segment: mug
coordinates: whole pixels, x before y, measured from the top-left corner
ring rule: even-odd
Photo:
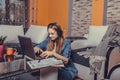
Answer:
[[[9,56],[14,54],[14,52],[18,51],[14,48],[6,48],[6,55],[8,55]]]

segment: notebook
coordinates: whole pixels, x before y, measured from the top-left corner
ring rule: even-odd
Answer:
[[[49,58],[48,58],[40,60],[40,63],[39,60],[35,60],[29,61],[27,63],[30,67],[31,69],[35,69],[47,67],[51,66],[58,67],[64,67],[62,60],[57,60],[56,58],[53,57]],[[59,66],[56,66],[57,65]]]
[[[21,49],[26,56],[26,58],[30,59],[32,61],[27,61],[27,64],[32,68],[30,69],[34,69],[41,68],[51,66],[57,64],[63,64],[62,60],[59,60],[53,57],[48,58],[39,60],[36,60],[36,55],[35,55],[32,43],[31,38],[23,36],[18,36],[19,41],[21,48]]]

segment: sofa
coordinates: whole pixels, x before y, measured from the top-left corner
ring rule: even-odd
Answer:
[[[25,27],[24,29],[23,25],[16,26],[14,25],[0,25],[0,36],[7,36],[6,41],[5,39],[5,44],[8,43],[19,43],[18,39],[18,35],[29,37],[32,39],[32,42],[36,43],[36,44],[44,40],[47,36],[47,27],[45,26],[32,25],[28,28],[26,32],[24,31]]]
[[[89,57],[87,57],[80,54],[83,54],[87,52],[90,53],[88,52],[94,51],[94,49],[98,46],[107,30],[108,26],[95,26],[91,25],[89,28],[89,32],[88,37],[87,39],[81,39],[83,38],[79,39],[73,39],[72,43],[71,44],[72,60],[73,58],[74,63],[78,70],[78,73],[79,77],[83,78],[85,80],[99,80],[104,79],[104,68],[105,62],[102,63],[102,67],[100,71],[100,74],[89,74],[91,73],[89,61]]]
[[[100,72],[101,73],[97,75],[97,76],[93,74],[90,74],[91,70],[90,72],[89,58],[85,58],[84,56],[80,54],[82,52],[83,53],[87,51],[91,51],[91,50],[96,48],[99,44],[103,37],[108,27],[109,26],[95,26],[91,25],[89,28],[89,31],[88,38],[75,38],[75,40],[73,36],[71,44],[71,50],[72,58],[77,69],[78,69],[78,73],[79,77],[83,78],[85,80],[96,80],[94,79],[99,80],[104,79],[105,69],[104,71],[105,67],[105,62],[102,63],[102,67]],[[44,26],[31,25],[27,31],[25,32],[24,33],[24,29],[22,25],[18,26],[6,25],[0,25],[0,36],[3,35],[1,36],[6,36],[7,34],[7,40],[6,38],[5,44],[12,43],[19,43],[18,39],[18,35],[27,36],[25,37],[30,37],[32,41],[32,42],[37,44],[42,41],[48,36],[47,33],[47,28],[48,27]],[[118,74],[119,68],[115,69],[114,71],[109,70],[109,71],[114,73],[109,74],[112,79],[113,80],[114,77],[112,76],[116,76],[116,72],[115,72],[116,70]],[[109,65],[115,67],[114,66],[114,64]],[[118,63],[117,67],[120,66]],[[114,69],[112,67],[110,68]],[[9,48],[9,45],[8,46]]]
[[[0,36],[7,36],[7,37],[5,41],[5,43],[18,43],[19,42],[17,36],[19,35],[23,36],[24,34],[24,30],[22,25],[18,26],[8,25],[0,25]]]
[[[108,50],[106,57],[107,59],[105,63],[105,71],[104,78],[112,80],[120,80],[120,76],[117,75],[120,74],[120,57],[119,59],[120,55],[120,50],[119,46],[116,47],[110,47]]]
[[[41,26],[35,25],[31,25],[27,31],[26,31],[25,35],[26,37],[30,37],[32,40],[32,42],[37,44],[44,40],[48,35],[47,30],[47,26]]]
[[[22,54],[21,49],[18,38],[18,34],[20,36],[23,36],[30,37],[33,43],[33,47],[34,46],[45,39],[47,36],[47,27],[45,26],[32,25],[28,28],[24,28],[23,25],[0,25],[0,36],[7,36],[7,37],[4,43],[7,49],[7,47],[12,47],[17,49],[18,54]]]

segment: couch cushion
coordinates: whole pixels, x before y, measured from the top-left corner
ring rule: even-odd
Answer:
[[[89,30],[89,34],[87,42],[87,44],[85,45],[90,46],[97,46],[99,44],[107,30],[108,26],[90,26]]]
[[[120,71],[120,67],[117,68],[111,73],[110,80],[120,80],[120,75],[119,77]],[[119,66],[120,66],[120,65],[119,64]]]
[[[5,41],[5,43],[18,43],[19,42],[18,39],[18,35],[19,35],[23,36],[24,34],[23,26],[22,25],[18,26],[12,25],[0,25],[0,36],[7,36],[7,37]]]
[[[33,43],[39,43],[45,39],[48,35],[47,31],[47,27],[45,26],[31,25],[25,34],[26,37],[30,37]]]

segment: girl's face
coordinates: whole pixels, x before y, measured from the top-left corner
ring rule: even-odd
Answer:
[[[50,28],[48,30],[48,34],[51,40],[54,40],[58,38],[58,34],[57,33],[54,29]]]

